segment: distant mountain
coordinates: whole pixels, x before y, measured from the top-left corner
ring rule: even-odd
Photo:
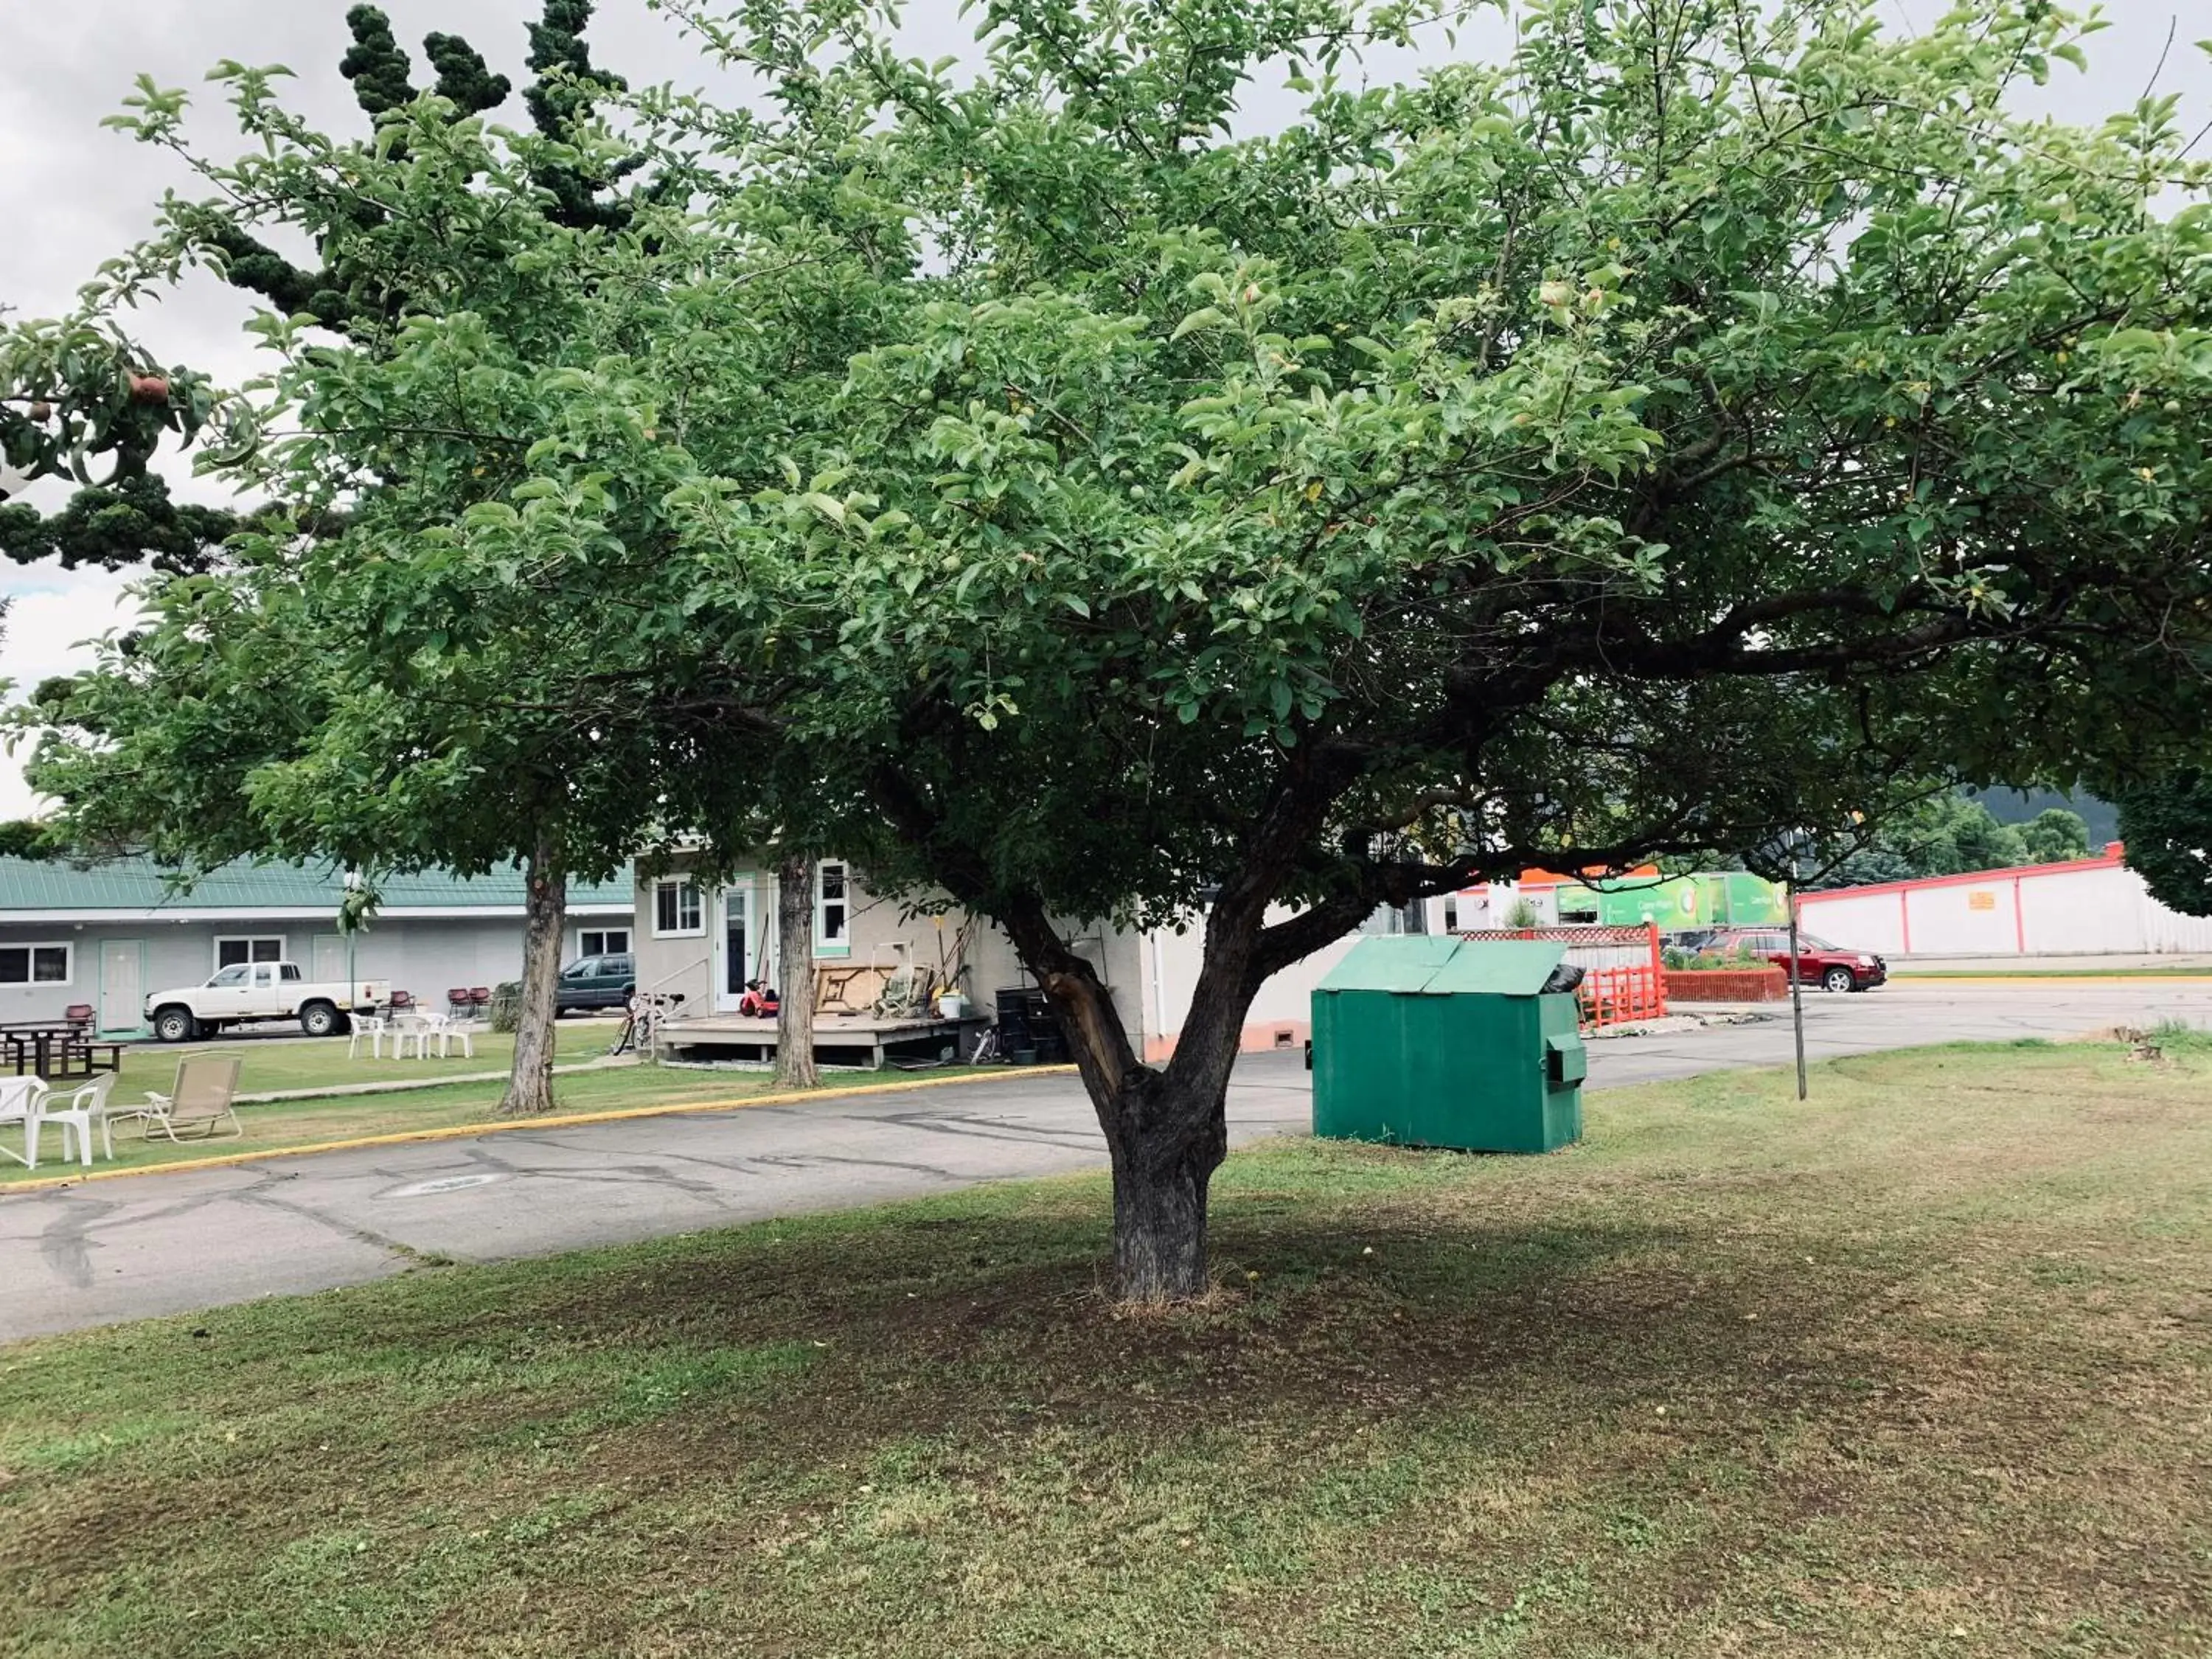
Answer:
[[[1965,792],[1970,798],[1980,800],[2000,823],[2009,825],[2027,823],[2045,810],[2056,807],[2076,811],[2087,823],[2091,848],[2100,852],[2106,843],[2119,838],[2115,806],[2087,794],[2072,794],[2050,790],[1992,789]]]

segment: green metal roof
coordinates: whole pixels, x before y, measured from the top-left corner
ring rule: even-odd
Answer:
[[[292,908],[327,908],[335,913],[345,891],[343,873],[335,866],[238,861],[213,871],[181,892],[170,885],[169,872],[145,858],[119,858],[91,864],[0,857],[0,917],[11,911],[143,911],[159,908],[199,910]],[[419,908],[514,908],[524,904],[524,878],[520,868],[512,868],[468,878],[441,872],[390,876],[378,883],[383,915]],[[633,890],[627,878],[603,883],[571,883],[568,902],[574,907],[632,906]]]
[[[1565,954],[1563,944],[1537,940],[1468,941],[1446,936],[1408,936],[1367,938],[1358,944],[1316,987],[1319,991],[1376,990],[1407,994],[1446,995],[1460,994],[1535,996]]]

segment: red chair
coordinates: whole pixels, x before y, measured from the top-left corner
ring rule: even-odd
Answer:
[[[83,1004],[69,1005],[64,1012],[64,1019],[68,1024],[76,1026],[90,1026],[94,1018],[94,1010],[92,1005]]]
[[[488,1008],[491,1000],[491,992],[489,987],[477,987],[471,989],[468,994],[470,1003],[474,1008]]]
[[[446,994],[449,1012],[457,1014],[467,1012],[473,1006],[471,991],[467,988],[450,988]]]
[[[390,1007],[395,1010],[408,1009],[415,1006],[411,994],[404,990],[395,989],[392,992]]]

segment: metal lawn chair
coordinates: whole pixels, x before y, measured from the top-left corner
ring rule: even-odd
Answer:
[[[40,1122],[48,1085],[34,1075],[0,1077],[0,1126],[20,1122],[24,1128],[24,1150],[21,1154],[2,1145],[0,1152],[28,1168],[36,1168]]]
[[[170,1093],[149,1093],[145,1105],[107,1114],[115,1121],[139,1121],[143,1137],[149,1139],[157,1127],[174,1143],[181,1139],[180,1132],[217,1139],[219,1126],[227,1119],[230,1130],[220,1138],[235,1138],[244,1133],[233,1105],[242,1056],[234,1052],[207,1051],[182,1059]]]

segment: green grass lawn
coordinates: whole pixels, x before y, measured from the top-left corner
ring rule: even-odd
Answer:
[[[242,1057],[239,1087],[243,1093],[276,1092],[344,1085],[414,1080],[439,1075],[507,1071],[512,1061],[514,1036],[479,1029],[472,1034],[474,1059],[465,1057],[457,1043],[447,1057],[393,1059],[387,1043],[384,1058],[371,1058],[365,1042],[358,1055],[348,1058],[348,1038],[313,1039],[295,1036],[233,1036],[211,1042],[173,1045],[143,1044],[125,1048],[123,1076],[116,1098],[138,1095],[149,1088],[167,1089],[182,1057],[208,1049],[239,1053]],[[568,1019],[556,1024],[558,1063],[572,1063],[605,1054],[620,1030],[619,1021]]]
[[[145,1139],[133,1126],[117,1131],[114,1159],[97,1158],[95,1170],[140,1167],[246,1151],[264,1151],[380,1134],[493,1121],[512,1054],[511,1036],[478,1036],[476,1060],[346,1061],[344,1042],[301,1039],[204,1045],[242,1053],[241,1092],[497,1071],[501,1078],[364,1096],[335,1096],[241,1104],[236,1109],[244,1133],[234,1139]],[[698,1070],[635,1065],[556,1076],[556,1112],[588,1112],[747,1097],[772,1089],[772,1073],[752,1070]],[[111,1103],[127,1103],[173,1081],[178,1058],[192,1046],[128,1050]],[[41,1138],[41,1164],[35,1169],[0,1158],[0,1187],[76,1175],[80,1166],[62,1163],[60,1132],[49,1126]],[[617,1029],[612,1024],[563,1022],[559,1029],[558,1064],[604,1054]],[[901,1080],[910,1074],[891,1069],[883,1073],[824,1073],[825,1087]],[[944,1067],[919,1075],[972,1075],[975,1068]]]
[[[1094,1177],[1004,1186],[917,1203],[492,1267],[429,1267],[374,1285],[15,1346],[0,1358],[0,1627],[26,1655],[251,1655],[1371,1656],[2197,1656],[2212,1647],[2212,1057],[2201,1041],[2144,1058],[2112,1044],[1927,1050],[1821,1065],[1801,1106],[1785,1073],[1729,1074],[1591,1097],[1586,1145],[1546,1158],[1478,1158],[1288,1140],[1239,1153],[1217,1181],[1214,1304],[1175,1315],[1126,1315],[1098,1294],[1108,1192]]]

